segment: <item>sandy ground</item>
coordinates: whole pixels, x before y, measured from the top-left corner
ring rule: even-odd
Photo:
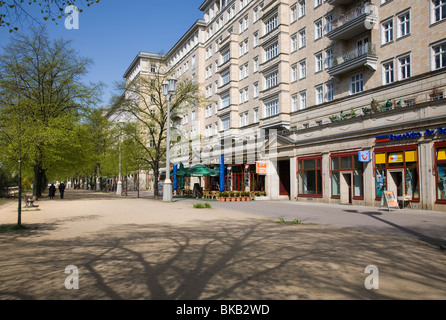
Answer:
[[[446,299],[446,252],[428,243],[402,236],[380,235],[370,232],[316,225],[284,225],[267,218],[219,209],[194,209],[191,203],[179,202],[167,203],[146,199],[123,198],[105,194],[83,191],[67,191],[66,199],[42,200],[38,202],[40,211],[24,211],[22,222],[32,230],[0,233],[0,299],[62,299],[66,300],[145,299],[182,300],[222,299],[249,300],[380,299]],[[15,224],[17,220],[16,203],[0,206],[0,225]],[[75,265],[79,272],[79,290],[67,290],[65,267]],[[364,283],[370,283],[365,268],[370,265],[377,266],[379,279],[379,289],[367,289]]]

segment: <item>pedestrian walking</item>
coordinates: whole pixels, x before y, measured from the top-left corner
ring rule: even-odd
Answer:
[[[51,184],[50,188],[49,186],[49,197],[50,199],[54,199],[54,198],[56,191],[56,186],[55,188],[54,184]]]
[[[62,181],[62,183],[60,183],[59,188],[60,195],[60,199],[63,199],[64,195],[65,185]]]

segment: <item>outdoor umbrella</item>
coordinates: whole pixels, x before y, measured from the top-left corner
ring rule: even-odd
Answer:
[[[219,170],[215,169],[212,169],[208,168],[202,164],[198,164],[188,169],[187,172],[190,176],[199,177],[219,176]]]

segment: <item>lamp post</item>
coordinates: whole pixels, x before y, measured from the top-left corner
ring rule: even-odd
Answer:
[[[118,120],[119,128],[119,168],[119,174],[118,178],[116,194],[118,195],[122,195],[122,185],[121,168],[121,130],[122,132],[121,123],[123,123],[124,122],[122,118],[122,117]]]
[[[163,90],[163,94],[166,98],[167,102],[167,126],[166,149],[166,178],[163,184],[163,201],[169,202],[172,201],[172,182],[170,179],[170,100],[172,95],[176,90],[177,79],[169,79],[167,84],[162,84]]]

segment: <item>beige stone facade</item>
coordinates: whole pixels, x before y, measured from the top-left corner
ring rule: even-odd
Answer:
[[[446,1],[389,0],[356,1],[352,0],[207,0],[199,7],[205,18],[196,22],[163,58],[141,52],[124,76],[129,79],[143,70],[150,71],[150,61],[164,62],[179,77],[192,77],[200,84],[210,103],[206,106],[190,110],[183,117],[181,133],[195,140],[194,148],[200,156],[178,155],[171,162],[200,162],[217,165],[220,154],[225,154],[225,165],[247,165],[259,160],[269,161],[269,173],[266,179],[265,191],[271,199],[287,198],[298,201],[315,201],[364,205],[379,205],[384,188],[401,197],[410,193],[413,207],[446,211],[446,199],[442,190],[443,167],[442,156],[446,136],[440,128],[446,125],[445,99],[446,75]],[[277,149],[274,160],[249,150],[251,139],[256,147]],[[370,162],[357,163],[358,151],[370,151]],[[376,137],[406,135],[386,142]],[[380,105],[372,112],[372,99]],[[337,169],[337,161],[344,162],[344,168]],[[384,107],[388,100],[389,111]],[[395,163],[389,161],[394,155]]]

